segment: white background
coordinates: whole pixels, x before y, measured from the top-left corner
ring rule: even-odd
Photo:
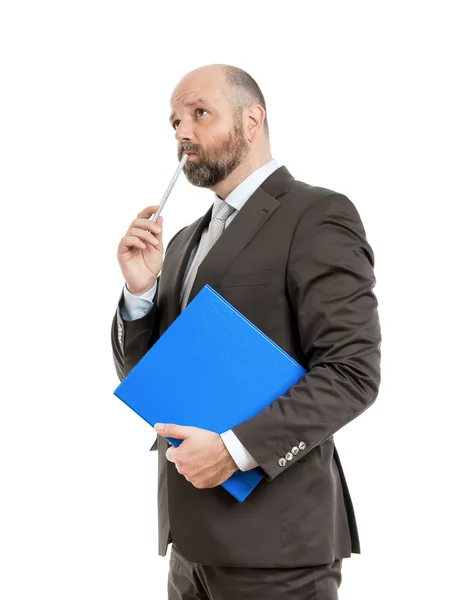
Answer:
[[[204,64],[223,63],[239,66],[255,77],[265,95],[274,158],[298,179],[348,194],[359,210],[374,252],[383,346],[382,383],[377,402],[335,437],[354,500],[363,553],[343,562],[342,600],[448,598],[449,521],[448,470],[448,298],[447,294],[449,171],[448,23],[444,18],[444,2],[177,2],[55,1],[27,2],[5,0],[0,9],[0,124],[2,304],[1,308],[2,374],[0,449],[1,520],[0,596],[5,599],[165,599],[168,559],[157,555],[156,454],[148,452],[155,436],[152,429],[112,394],[118,383],[112,360],[109,329],[123,283],[116,259],[117,246],[132,219],[147,204],[158,204],[177,166],[175,137],[168,123],[170,93],[184,74]],[[165,246],[175,232],[204,213],[213,201],[213,192],[192,187],[181,175],[165,209]]]

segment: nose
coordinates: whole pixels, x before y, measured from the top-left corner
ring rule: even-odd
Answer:
[[[193,137],[193,131],[192,124],[190,120],[180,120],[177,128],[175,136],[178,142],[188,141],[192,141]]]

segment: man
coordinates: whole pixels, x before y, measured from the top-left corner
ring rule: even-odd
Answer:
[[[303,599],[330,600],[338,598],[342,559],[361,551],[352,503],[333,439],[334,433],[369,407],[377,396],[380,378],[380,334],[373,274],[374,257],[356,208],[346,196],[330,190],[301,183],[271,157],[265,100],[256,82],[245,71],[226,65],[208,65],[190,72],[178,83],[171,97],[171,122],[178,145],[178,159],[191,152],[183,173],[193,185],[214,190],[214,204],[203,217],[179,231],[170,241],[163,261],[162,217],[155,223],[148,220],[158,206],[147,207],[134,219],[119,245],[117,257],[126,282],[112,324],[112,344],[116,370],[121,380],[169,327],[192,298],[208,283],[309,372],[260,413],[221,435],[197,428],[168,424],[157,428],[159,552],[163,557],[171,540],[168,599]],[[257,467],[264,478],[243,503],[237,501],[219,485],[238,469],[246,470]],[[184,440],[178,448],[171,446],[163,435]]]

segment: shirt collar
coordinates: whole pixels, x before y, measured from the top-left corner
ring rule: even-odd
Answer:
[[[245,179],[229,194],[225,200],[228,204],[236,209],[236,211],[239,211],[250,197],[263,182],[268,177],[278,168],[277,160],[273,159],[268,162],[253,172]],[[214,203],[217,204],[223,201],[216,193]]]

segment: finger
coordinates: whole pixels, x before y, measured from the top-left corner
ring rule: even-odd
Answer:
[[[156,245],[160,244],[160,241],[156,236],[151,233],[135,227],[133,227],[126,233],[129,235],[137,237],[143,241],[145,242],[149,242],[151,244]]]
[[[135,227],[145,231],[150,231],[156,235],[161,233],[161,227],[156,223],[147,219],[141,218],[135,218],[131,223],[129,229],[130,230]]]
[[[142,211],[140,211],[136,217],[141,218],[148,219],[154,215],[157,211],[159,209],[159,205],[153,205],[145,207]],[[162,221],[163,217],[159,216],[157,222],[160,220]]]
[[[149,205],[151,206],[146,206],[143,210],[138,213],[138,217],[141,218],[148,218],[157,212],[159,205]]]
[[[191,436],[196,428],[187,426],[183,426],[174,424],[166,424],[156,423],[154,427],[157,432],[160,433],[166,437],[168,436],[177,439],[185,439]]]
[[[135,236],[124,236],[121,240],[118,247],[118,255],[124,254],[134,247],[140,249],[146,249],[146,244],[141,240]]]
[[[166,451],[166,458],[171,462],[175,463],[175,450],[177,450],[173,447],[169,447]]]

